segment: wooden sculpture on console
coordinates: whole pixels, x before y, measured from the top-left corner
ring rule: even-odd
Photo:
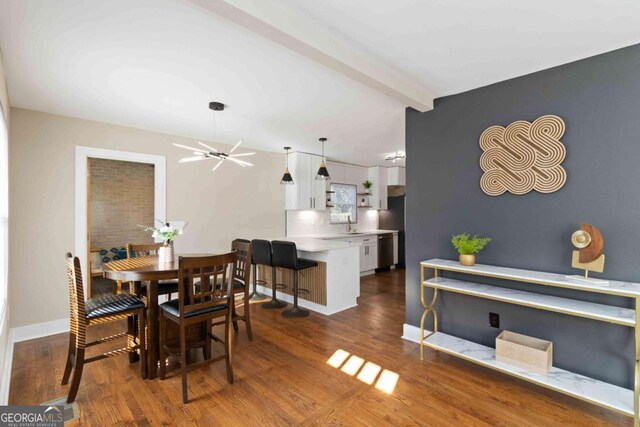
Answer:
[[[588,275],[589,271],[593,271],[601,273],[604,271],[604,267],[605,255],[603,254],[604,242],[603,236],[598,228],[588,223],[582,223],[580,230],[575,231],[572,235],[571,240],[573,244],[578,250],[574,250],[572,256],[572,268],[581,269],[585,271],[584,276],[571,275],[566,277],[573,279],[593,284],[603,285],[608,283],[608,281],[599,279],[590,278]]]

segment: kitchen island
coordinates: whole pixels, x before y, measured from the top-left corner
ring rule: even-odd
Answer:
[[[326,315],[330,315],[356,306],[360,291],[360,274],[359,270],[360,256],[360,245],[351,242],[303,237],[281,237],[266,239],[294,242],[297,248],[299,257],[318,261],[318,266],[300,272],[299,281],[299,288],[309,290],[308,294],[303,293],[299,294],[299,305],[310,310]],[[277,298],[290,303],[293,301],[292,291],[293,281],[293,275],[291,271],[277,268],[276,273],[276,282],[285,284],[287,289],[277,290]],[[271,267],[259,266],[258,271],[259,278],[268,282],[266,287],[258,286],[258,291],[266,295],[271,295]]]

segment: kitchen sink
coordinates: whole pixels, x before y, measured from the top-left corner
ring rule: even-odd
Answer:
[[[358,232],[349,232],[347,233],[342,233],[340,234],[347,235],[361,235],[366,233]]]

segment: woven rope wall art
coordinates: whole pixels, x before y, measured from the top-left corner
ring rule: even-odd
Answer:
[[[505,127],[492,125],[480,135],[479,144],[483,152],[480,158],[480,165],[484,173],[480,180],[480,186],[485,193],[491,196],[498,196],[507,191],[513,194],[522,195],[534,190],[543,193],[552,193],[563,187],[566,181],[566,171],[561,165],[566,155],[566,149],[560,140],[565,133],[565,123],[560,117],[553,115],[546,115],[540,117],[531,123],[527,121],[516,121]]]

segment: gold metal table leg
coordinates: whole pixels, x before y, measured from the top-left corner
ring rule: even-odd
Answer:
[[[634,427],[640,427],[640,329],[639,325],[640,309],[640,298],[636,298],[635,307],[636,321],[634,333],[635,337],[635,355],[634,378]]]
[[[425,301],[424,288],[425,290],[424,279],[424,268],[421,264],[421,304],[425,309],[421,318],[420,325],[420,356],[421,360],[424,360],[424,340],[438,331],[438,323],[437,312],[434,307],[438,296],[438,289],[434,287],[434,292],[430,303],[427,305]],[[434,323],[433,331],[429,335],[425,337],[424,332],[424,323],[429,313],[433,313]],[[434,277],[438,277],[438,270],[434,268]]]

